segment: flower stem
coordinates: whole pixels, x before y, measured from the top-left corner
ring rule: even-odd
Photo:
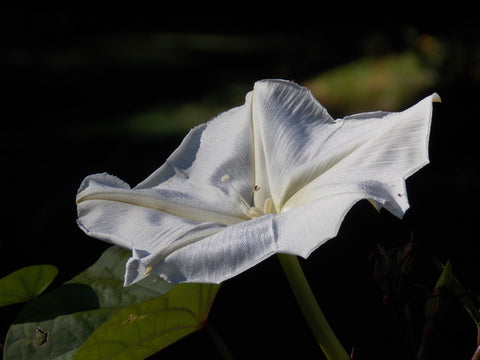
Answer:
[[[308,324],[320,347],[328,360],[350,360],[350,357],[344,349],[330,327],[314,296],[300,265],[297,257],[292,255],[278,254],[282,266],[299,305]]]

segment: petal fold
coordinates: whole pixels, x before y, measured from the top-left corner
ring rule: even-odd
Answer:
[[[316,101],[309,90],[292,82],[281,80],[264,80],[256,83],[254,87],[254,95],[252,99],[252,112],[255,166],[255,184],[261,189],[255,192],[255,205],[261,209],[267,198],[271,198],[278,213],[285,201],[298,189],[311,180],[315,159],[322,150],[322,145],[337,130],[338,126],[322,105]]]
[[[428,163],[428,144],[433,102],[440,98],[434,93],[403,112],[390,112],[378,111],[358,114],[334,120],[307,89],[287,81],[262,81],[256,83],[252,107],[255,150],[255,183],[264,190],[255,193],[255,204],[259,208],[267,197],[271,197],[278,212],[285,211],[318,198],[331,195],[330,191],[352,191],[357,192],[363,189],[365,198],[374,200],[379,207],[384,207],[400,218],[409,207],[405,182],[407,178]]]
[[[428,143],[432,113],[432,101],[439,95],[433,94],[403,112],[377,112],[358,114],[337,121],[342,123],[341,129],[332,136],[327,143],[323,145],[323,153],[318,157],[319,167],[315,178],[298,191],[287,202],[284,206],[284,210],[291,208],[323,196],[334,189],[363,189],[365,198],[372,199],[380,206],[384,207],[395,215],[401,218],[409,206],[405,181],[410,176],[424,166],[429,163],[428,150]]]
[[[220,231],[204,238],[200,241],[193,242],[188,245],[178,249],[167,256],[160,262],[151,261],[153,257],[149,256],[137,259],[140,272],[147,267],[152,266],[152,272],[158,273],[165,280],[176,283],[191,282],[220,283],[252,267],[278,251],[275,220],[275,215],[268,215],[234,225],[225,227]]]

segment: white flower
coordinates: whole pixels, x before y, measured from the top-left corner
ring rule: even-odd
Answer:
[[[379,208],[384,207],[400,218],[409,206],[406,192],[405,179],[428,163],[428,141],[433,101],[439,101],[438,95],[433,94],[405,111],[396,113],[380,112],[363,113],[334,120],[306,89],[288,81],[264,80],[256,83],[253,90],[247,94],[245,104],[221,114],[212,120],[191,130],[180,145],[161,167],[134,188],[117,178],[104,173],[88,176],[79,188],[77,197],[79,226],[89,235],[132,250],[133,254],[126,267],[125,285],[130,285],[153,271],[170,282],[198,282],[219,283],[246,270],[275,253],[283,253],[308,257],[311,252],[336,235],[347,211],[360,199],[369,199]]]

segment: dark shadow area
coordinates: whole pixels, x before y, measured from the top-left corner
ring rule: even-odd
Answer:
[[[407,107],[436,90],[444,102],[434,107],[430,149],[430,164],[406,181],[411,208],[402,221],[385,212],[377,213],[367,201],[357,204],[348,214],[337,237],[320,248],[302,264],[328,320],[347,349],[355,348],[355,359],[410,359],[401,350],[403,332],[392,309],[384,303],[385,294],[375,280],[371,255],[380,243],[386,249],[405,245],[413,232],[419,253],[414,271],[415,281],[434,286],[438,275],[431,267],[428,259],[451,260],[453,272],[474,297],[480,295],[480,240],[478,235],[479,163],[477,122],[480,75],[480,28],[476,21],[448,22],[366,23],[346,25],[312,22],[285,25],[276,22],[253,25],[220,17],[170,18],[164,14],[126,11],[117,16],[101,11],[67,9],[10,8],[0,14],[2,34],[2,105],[0,141],[3,234],[0,238],[0,277],[29,264],[54,264],[60,272],[52,288],[68,280],[95,262],[108,245],[84,235],[76,226],[75,193],[85,175],[107,171],[134,186],[158,168],[181,141],[190,124],[203,123],[218,112],[244,103],[244,96],[260,78],[284,78],[304,83],[343,65],[365,58],[381,58],[387,54],[412,52],[435,74],[430,83],[416,92]],[[323,358],[293,298],[277,259],[273,257],[225,283],[219,292],[209,319],[237,359],[293,358]],[[451,310],[439,326],[437,345],[428,359],[471,359],[477,331],[459,303],[452,300]],[[17,321],[48,318],[61,314],[98,308],[98,299],[88,286],[69,284],[52,291],[22,310]],[[178,359],[193,355],[214,359],[218,354],[202,331],[177,343],[150,359]],[[0,344],[13,318],[10,308],[0,309]],[[332,103],[333,117],[342,116],[340,105]],[[348,77],[347,84],[364,80]],[[153,113],[153,121],[143,115]],[[52,311],[42,312],[43,305]],[[385,79],[377,79],[380,87]],[[157,125],[155,115],[162,119]]]
[[[34,301],[25,305],[18,314],[15,320],[16,324],[28,322],[38,322],[53,319],[59,316],[80,312],[98,309],[100,307],[98,298],[95,292],[90,286],[82,284],[65,284],[41,296]]]

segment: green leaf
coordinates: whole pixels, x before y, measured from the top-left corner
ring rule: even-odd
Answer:
[[[68,360],[98,327],[118,312],[121,308],[160,296],[174,287],[154,274],[134,285],[127,288],[123,288],[123,279],[126,263],[132,252],[116,247],[110,247],[102,255],[96,263],[74,278],[53,291],[44,294],[26,305],[20,312],[14,324],[10,327],[4,346],[4,360],[14,360],[27,359],[31,360],[42,359]]]
[[[443,287],[447,288],[451,288],[453,279],[452,267],[450,261],[447,261],[446,265],[445,266],[441,265],[443,269],[441,274],[438,280],[437,281],[435,288],[436,290],[441,288]]]
[[[452,268],[450,261],[447,261],[447,264],[445,266],[436,260],[437,267],[442,268],[442,273],[437,283],[436,288],[443,287],[447,288],[451,291],[456,295],[467,312],[471,317],[474,322],[475,322],[476,326],[480,328],[480,313],[470,295],[457,278],[453,275]]]
[[[206,320],[219,286],[210,284],[181,284],[170,292],[160,297],[124,308],[100,327],[96,331],[78,351],[74,356],[74,360],[86,360],[105,359],[126,360],[143,359],[153,354],[184,337],[202,328]]]
[[[38,265],[36,266],[29,266],[18,270],[0,279],[0,307],[32,300],[42,293],[54,279],[58,273],[57,267],[50,265]]]
[[[478,309],[467,290],[463,287],[457,278],[454,275],[451,287],[455,294],[458,296],[461,303],[474,322],[475,322],[476,326],[480,328],[480,313]]]

